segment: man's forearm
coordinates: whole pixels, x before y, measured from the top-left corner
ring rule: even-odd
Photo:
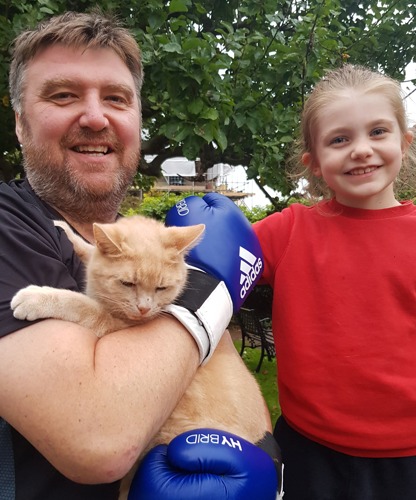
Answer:
[[[198,349],[191,335],[175,320],[167,316],[141,326],[113,333],[101,339],[73,324],[50,320],[43,321],[1,339],[0,360],[0,375],[5,382],[0,397],[0,413],[64,474],[79,482],[109,482],[123,476],[173,409],[192,379],[198,365]]]

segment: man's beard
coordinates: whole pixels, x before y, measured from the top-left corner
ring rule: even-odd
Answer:
[[[28,180],[35,193],[44,201],[57,210],[69,215],[74,220],[81,222],[107,222],[114,219],[128,188],[132,182],[139,163],[140,155],[139,150],[125,159],[124,164],[119,166],[118,172],[114,174],[111,188],[99,191],[91,187],[81,178],[74,174],[70,161],[66,159],[59,165],[53,163],[54,161],[48,152],[37,146],[31,139],[30,134],[25,133],[23,150],[24,156],[23,166]],[[84,138],[89,134],[82,134]]]

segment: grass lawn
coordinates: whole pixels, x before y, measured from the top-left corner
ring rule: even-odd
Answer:
[[[259,384],[270,412],[273,427],[280,413],[280,407],[278,403],[278,397],[276,375],[276,358],[269,362],[266,355],[264,358],[259,373],[256,373],[255,370],[259,361],[261,352],[259,348],[246,348],[243,354],[243,360],[250,371],[252,372]],[[235,340],[234,344],[239,353],[241,349],[241,340]]]

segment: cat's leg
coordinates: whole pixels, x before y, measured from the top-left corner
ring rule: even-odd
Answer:
[[[217,348],[208,363],[199,368],[192,382],[172,413],[152,441],[150,447],[163,443],[168,444],[175,436],[193,429],[202,428],[211,428],[233,433],[253,443],[257,443],[263,439],[267,432],[272,432],[272,425],[269,412],[260,388],[256,380],[236,351],[226,350],[224,340]]]
[[[122,328],[129,325],[127,323],[119,319],[113,317],[97,302],[93,299],[81,293],[69,290],[31,285],[16,293],[11,302],[11,306],[14,316],[18,319],[32,321],[38,319],[53,318],[73,322],[90,329],[99,337],[111,332]]]
[[[134,477],[134,475],[137,470],[139,464],[138,460],[133,467],[125,477],[121,480],[118,500],[127,500],[130,487]]]
[[[69,240],[73,245],[75,252],[84,264],[88,262],[92,252],[94,248],[94,246],[87,242],[81,237],[73,231],[69,224],[64,221],[58,220],[54,220],[54,225],[63,228]]]

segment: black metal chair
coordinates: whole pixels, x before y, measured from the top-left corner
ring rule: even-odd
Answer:
[[[259,372],[265,355],[267,355],[268,360],[271,361],[276,355],[274,341],[271,326],[271,319],[267,317],[265,318],[260,318],[254,309],[240,308],[240,309],[236,316],[242,332],[242,344],[240,354],[242,357],[245,347],[255,348],[259,347],[261,351],[260,359],[255,372]]]

